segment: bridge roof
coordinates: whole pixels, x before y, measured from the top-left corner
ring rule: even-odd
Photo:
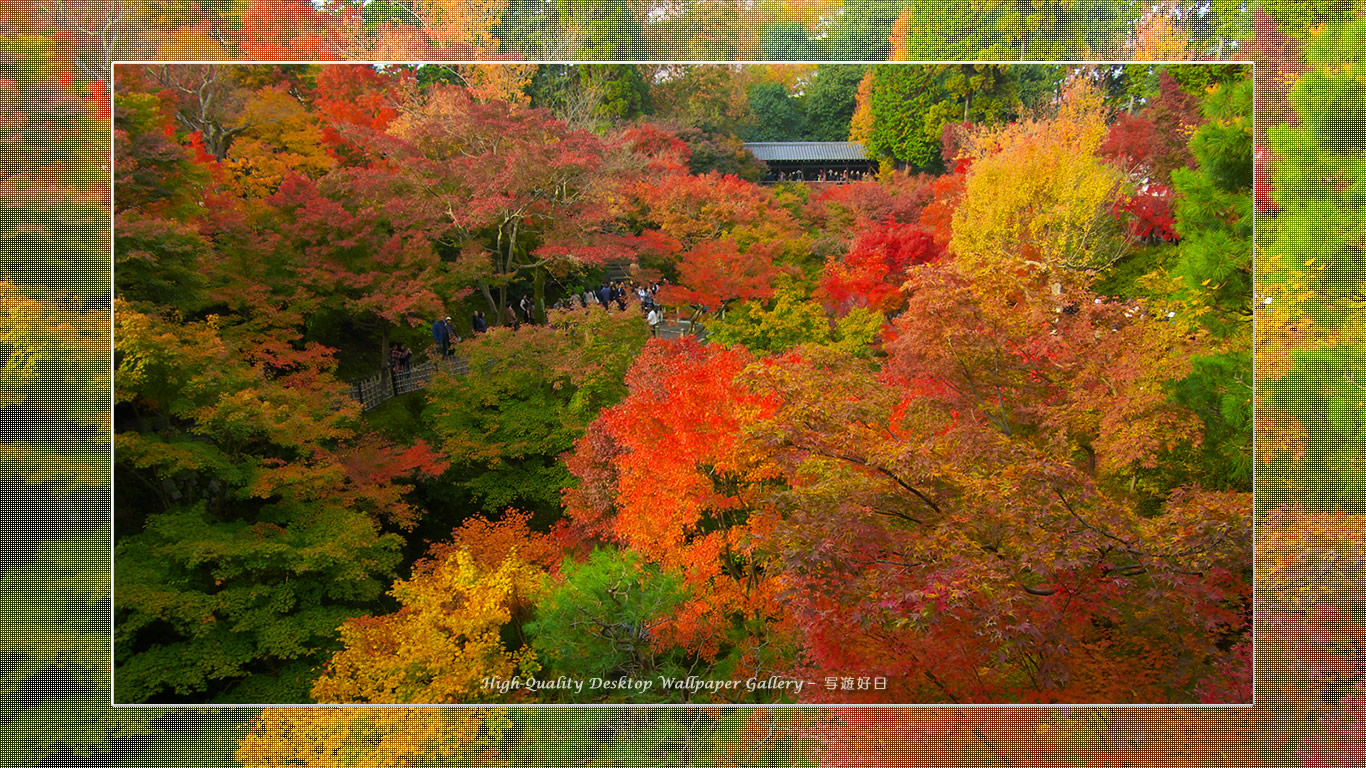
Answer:
[[[767,162],[776,161],[867,161],[863,145],[853,142],[823,142],[807,141],[805,142],[746,142],[745,146],[756,158]]]

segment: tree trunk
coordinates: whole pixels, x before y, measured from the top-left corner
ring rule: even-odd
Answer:
[[[544,266],[538,266],[533,269],[534,315],[534,323],[541,324],[546,324],[545,297],[546,270]]]
[[[382,322],[380,336],[381,336],[380,351],[381,360],[380,365],[381,369],[387,371],[390,363],[389,356],[389,325]]]
[[[479,286],[481,292],[489,308],[489,313],[494,319],[496,325],[499,318],[499,308],[486,281],[481,280]]]
[[[503,265],[503,274],[512,273],[516,263],[516,248],[519,220],[513,219],[511,223],[511,231],[509,232],[507,250]],[[504,311],[507,307],[507,285],[502,285],[499,289],[499,318],[501,323],[503,319]]]

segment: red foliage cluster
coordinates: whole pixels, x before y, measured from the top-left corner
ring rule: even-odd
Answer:
[[[965,140],[970,134],[974,125],[969,121],[949,122],[944,125],[941,135],[941,156],[947,166],[958,172],[959,163],[971,163],[970,158],[966,156],[960,157]]]
[[[1254,151],[1254,198],[1258,213],[1273,214],[1279,212],[1280,206],[1274,201],[1271,177],[1272,153],[1267,147],[1257,147]]]
[[[733,302],[771,298],[776,278],[785,271],[774,264],[772,250],[766,245],[757,243],[743,250],[731,239],[703,242],[683,255],[679,270],[679,285],[670,285],[661,289],[657,297],[659,302],[667,306],[682,306],[693,305],[707,307],[709,311],[715,311]]]
[[[339,65],[320,68],[316,81],[314,105],[323,123],[322,136],[330,155],[339,160],[363,158],[366,153],[364,147],[346,136],[349,127],[358,127],[368,132],[382,132],[397,115],[398,90],[408,75],[407,69],[398,74],[379,71],[368,65]]]
[[[1147,192],[1116,201],[1113,208],[1116,219],[1129,215],[1128,230],[1130,236],[1140,240],[1150,242],[1160,240],[1166,242],[1174,242],[1180,238],[1175,230],[1175,221],[1170,202],[1171,190],[1164,185],[1152,185]]]
[[[618,134],[617,143],[624,145],[632,152],[646,159],[646,169],[652,172],[666,174],[682,174],[687,172],[691,151],[687,143],[675,134],[661,127],[651,123],[642,123],[626,128]]]
[[[919,219],[924,209],[934,198],[935,178],[926,174],[908,175],[898,174],[888,181],[866,179],[851,183],[824,187],[814,194],[807,206],[807,214],[831,231],[843,230],[848,231],[878,222],[914,223]]]
[[[341,34],[341,19],[336,13],[323,13],[311,0],[253,0],[242,14],[242,39],[239,44],[242,51],[248,58],[259,60],[306,61],[335,61],[340,59],[337,41]],[[359,15],[358,7],[343,12]]]
[[[841,317],[855,307],[864,306],[886,313],[894,312],[904,303],[900,289],[909,267],[937,260],[943,255],[943,250],[931,233],[916,225],[899,223],[889,220],[862,232],[844,259],[827,262],[819,291]]]
[[[1145,177],[1153,183],[1168,184],[1172,170],[1182,167],[1195,168],[1195,160],[1187,145],[1191,134],[1203,121],[1199,99],[1186,92],[1168,72],[1164,71],[1159,76],[1159,96],[1138,115],[1123,115],[1115,122],[1100,149],[1102,155],[1130,173]]]
[[[1100,148],[1103,155],[1125,168],[1137,168],[1151,162],[1156,131],[1153,121],[1143,116],[1124,113],[1119,116],[1111,126],[1105,140]]]

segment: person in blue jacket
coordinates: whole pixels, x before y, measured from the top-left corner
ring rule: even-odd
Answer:
[[[451,328],[449,324],[449,318],[436,320],[433,324],[432,330],[435,343],[443,359],[449,357],[451,353],[450,345],[451,335]]]

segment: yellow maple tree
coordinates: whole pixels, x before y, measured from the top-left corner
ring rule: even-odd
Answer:
[[[972,161],[961,200],[953,216],[951,249],[983,288],[1005,296],[1023,290],[1034,291],[1054,284],[1060,287],[1088,281],[1088,274],[1112,264],[1122,256],[1127,243],[1111,207],[1127,181],[1122,173],[1102,160],[1096,153],[1107,132],[1103,97],[1095,87],[1083,80],[1070,85],[1056,115],[977,131],[970,136],[966,153]]]
[[[864,75],[857,88],[855,100],[855,110],[851,118],[849,138],[851,142],[866,143],[871,134],[873,125],[873,115],[871,103],[874,70],[869,69]]]
[[[504,710],[441,710],[406,708],[364,709],[289,709],[265,709],[253,722],[234,755],[244,768],[346,768],[353,766],[409,766],[426,764],[484,766],[503,764],[497,758],[497,744],[511,724]]]
[[[274,193],[287,175],[294,173],[315,178],[323,175],[336,164],[327,154],[317,118],[282,86],[278,85],[254,92],[243,106],[242,119],[249,127],[230,146],[224,163],[230,172],[228,187],[239,196],[248,199],[262,199]]]
[[[320,702],[425,703],[463,703],[485,700],[498,694],[482,685],[483,679],[535,672],[536,663],[530,650],[507,650],[499,633],[526,599],[540,590],[544,572],[520,559],[515,550],[496,567],[482,568],[468,550],[460,547],[445,554],[440,560],[421,562],[410,579],[397,581],[390,592],[404,607],[392,615],[351,619],[339,629],[345,648],[335,654],[313,687],[312,696]]]

